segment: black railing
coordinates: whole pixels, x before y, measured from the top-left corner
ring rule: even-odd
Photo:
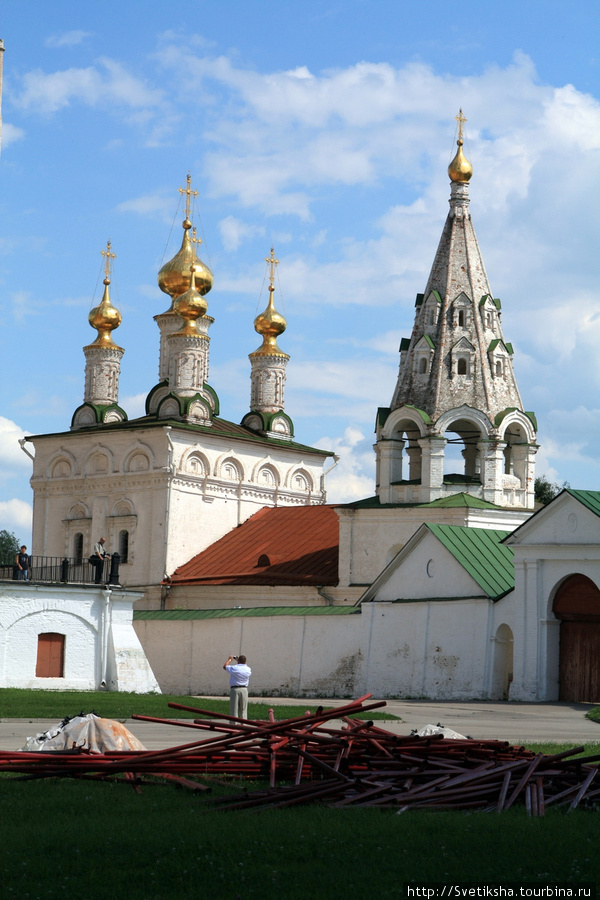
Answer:
[[[120,557],[117,552],[103,560],[101,568],[92,565],[87,558],[78,560],[66,558],[31,555],[28,573],[28,580],[37,582],[52,583],[96,583],[114,585],[119,585],[119,571]],[[0,580],[18,580],[20,572],[13,560],[0,563]]]

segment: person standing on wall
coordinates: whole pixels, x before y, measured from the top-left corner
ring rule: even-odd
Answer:
[[[109,554],[104,550],[105,538],[101,537],[99,541],[94,546],[94,551],[89,559],[89,563],[95,568],[95,583],[97,584],[102,583],[102,579],[104,566],[104,560]]]
[[[30,556],[26,553],[27,547],[23,544],[16,555],[15,564],[17,571],[17,580],[29,580],[29,572]]]
[[[246,663],[246,656],[242,655],[238,657],[230,655],[223,667],[230,675],[230,715],[239,718],[248,719],[248,689],[249,679],[252,673],[250,668]]]

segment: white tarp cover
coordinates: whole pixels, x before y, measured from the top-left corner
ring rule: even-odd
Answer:
[[[458,733],[450,729],[440,725],[433,725],[429,724],[416,731],[416,736],[430,736],[440,734],[445,738],[452,739],[467,739],[464,735]]]
[[[145,746],[120,722],[99,717],[91,713],[65,720],[47,731],[28,738],[22,751],[62,751],[78,747],[94,752],[103,753],[111,751],[146,750]]]

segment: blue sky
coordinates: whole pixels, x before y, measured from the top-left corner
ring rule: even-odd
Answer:
[[[65,431],[83,395],[84,345],[95,339],[86,317],[101,296],[101,251],[110,239],[116,256],[111,294],[124,319],[114,338],[124,349],[119,401],[131,417],[142,413],[144,397],[157,380],[158,331],[152,317],[168,306],[156,283],[157,270],[180,246],[182,217],[178,191],[189,171],[199,195],[195,208],[205,241],[199,255],[213,270],[210,382],[220,396],[222,416],[238,422],[249,409],[249,353],[260,344],[252,320],[266,305],[264,260],[272,243],[280,260],[275,303],[289,323],[279,343],[290,354],[285,407],[294,420],[297,440],[334,450],[341,458],[329,479],[329,499],[337,502],[370,495],[374,489],[373,427],[377,407],[389,405],[397,376],[399,339],[411,334],[415,294],[423,290],[448,208],[447,165],[454,151],[455,116],[461,106],[466,114],[467,154],[472,163],[471,210],[493,293],[502,300],[504,335],[515,346],[515,370],[525,409],[536,411],[539,427],[538,473],[579,488],[600,489],[600,298],[598,273],[600,170],[600,8],[597,3],[522,2],[407,3],[389,0],[199,2],[53,3],[13,0],[2,5],[0,36],[5,42],[0,207],[0,297],[4,324],[0,337],[0,525],[29,540],[31,514],[30,461],[17,445],[21,435]]]

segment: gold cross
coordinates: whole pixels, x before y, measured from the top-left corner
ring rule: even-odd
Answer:
[[[459,115],[454,117],[458,123],[458,140],[462,142],[463,136],[463,126],[467,119],[463,116],[462,107],[459,111]]]
[[[104,269],[106,279],[110,278],[111,259],[117,258],[115,254],[111,252],[111,242],[107,240],[107,249],[101,251],[101,255],[107,258],[106,259]]]
[[[279,260],[275,258],[274,252],[274,248],[272,247],[270,252],[270,256],[264,259],[270,266],[270,274],[269,278],[270,282],[270,287],[274,289],[274,277],[275,266],[279,264]]]
[[[187,187],[184,189],[180,187],[178,190],[180,194],[186,194],[186,218],[189,219],[190,217],[190,205],[191,197],[198,197],[198,192],[191,189],[191,176],[188,172],[187,179]]]
[[[192,230],[192,235],[191,239],[192,243],[196,244],[198,245],[202,243],[202,239],[198,237],[197,236],[197,230],[195,225]]]

